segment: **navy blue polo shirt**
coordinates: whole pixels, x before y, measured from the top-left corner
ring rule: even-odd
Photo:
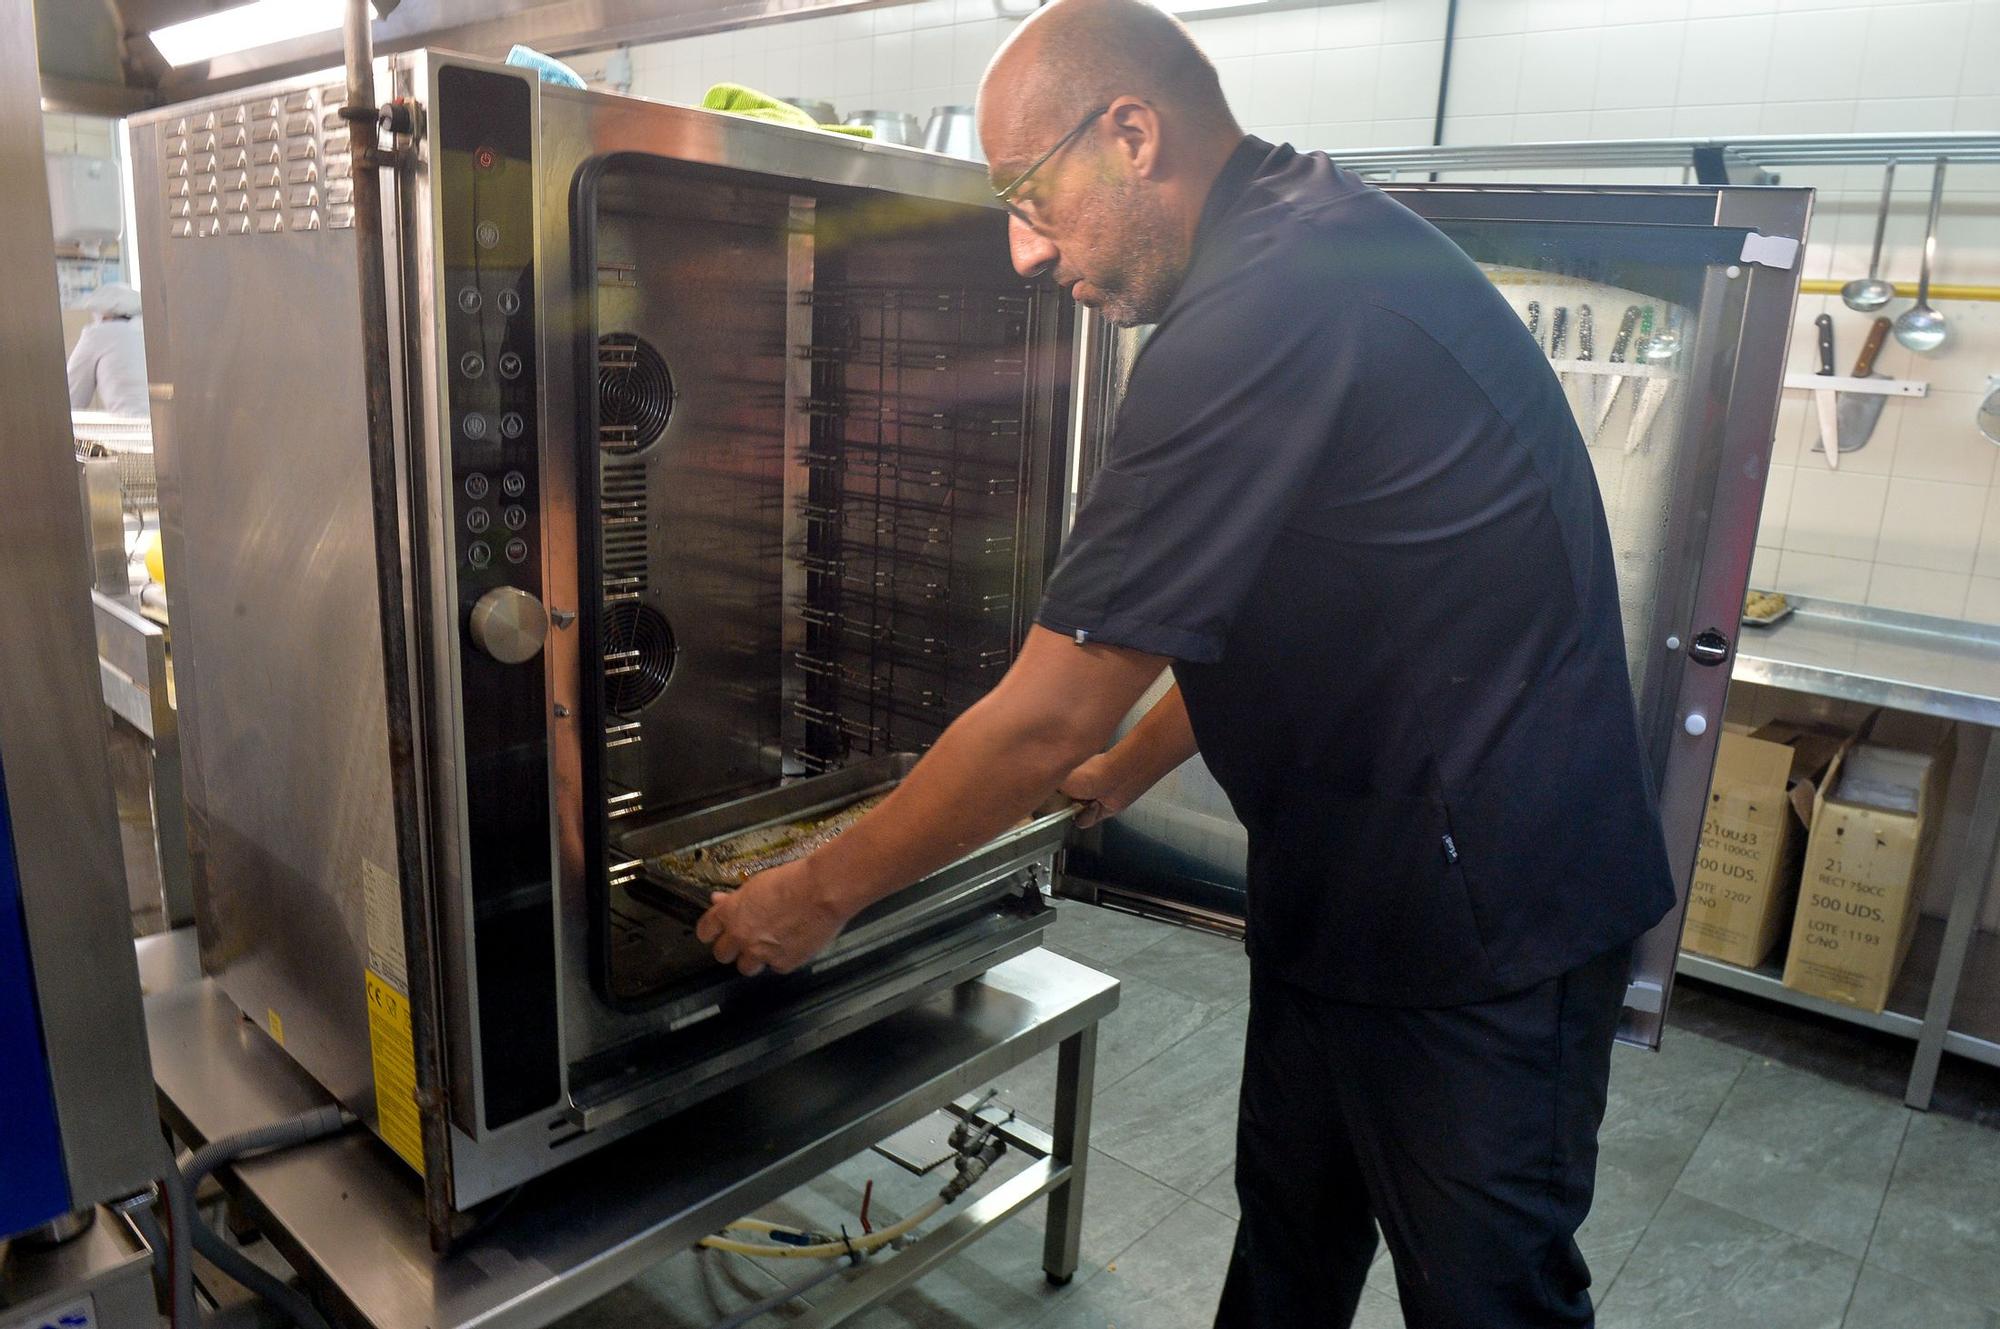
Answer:
[[[1249,947],[1258,964],[1335,999],[1406,1005],[1448,1005],[1520,991],[1637,937],[1672,907],[1672,880],[1637,730],[1609,537],[1590,461],[1559,383],[1525,327],[1473,261],[1430,224],[1328,159],[1248,138],[1231,157],[1207,199],[1186,278],[1134,365],[1111,442],[1047,586],[1038,622],[1063,634],[1170,657],[1203,755],[1249,833]]]

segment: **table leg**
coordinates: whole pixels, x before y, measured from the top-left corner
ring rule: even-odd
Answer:
[[[1070,1166],[1069,1180],[1050,1194],[1044,1253],[1044,1268],[1047,1279],[1058,1287],[1069,1283],[1078,1267],[1091,1120],[1093,1108],[1098,1027],[1094,1022],[1060,1044],[1056,1087],[1053,1158]]]
[[[1906,1105],[1923,1111],[1929,1108],[1959,985],[1983,898],[2000,850],[2000,731],[1987,730],[1987,745],[1968,829],[1964,858],[1953,895],[1906,1094]]]

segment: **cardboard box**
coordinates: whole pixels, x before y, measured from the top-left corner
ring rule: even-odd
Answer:
[[[1784,979],[1786,987],[1875,1013],[1883,1010],[1914,935],[1922,895],[1919,885],[1935,842],[1952,755],[1951,725],[1886,711],[1839,757],[1822,783],[1816,803]],[[1848,769],[1886,772],[1889,779],[1847,780]],[[1906,780],[1907,796],[1894,792]]]
[[[1720,738],[1700,847],[1692,876],[1682,948],[1750,969],[1762,963],[1789,926],[1797,891],[1799,851],[1812,815],[1819,780],[1838,753],[1847,736],[1828,729],[1774,722],[1756,730],[1728,724]]]

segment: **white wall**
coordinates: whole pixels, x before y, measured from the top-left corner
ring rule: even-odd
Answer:
[[[1459,0],[1445,135],[1453,143],[1726,134],[1969,129],[2000,131],[2000,0]],[[2000,304],[1940,301],[1955,330],[1945,351],[1923,358],[1891,345],[1877,372],[1929,381],[1929,398],[1889,403],[1871,444],[1831,474],[1809,449],[1816,432],[1808,397],[1788,393],[1779,425],[1753,577],[1761,586],[2000,624],[2000,451],[1975,432],[1972,416],[1989,374],[2000,374]],[[1427,143],[1431,138],[1445,30],[1445,0],[1367,0],[1265,14],[1194,22],[1245,128],[1266,137],[1321,148]],[[848,111],[865,107],[926,114],[934,105],[971,102],[984,64],[1015,21],[996,17],[992,0],[926,1],[646,47],[633,51],[635,93],[695,102],[710,83],[732,79],[779,94],[821,97]],[[1845,279],[1865,270],[1881,175],[1872,168],[1787,169],[1784,181],[1821,189],[1804,275]],[[2000,283],[2000,168],[1958,169],[1950,177],[1935,278],[1941,282]],[[1914,282],[1928,186],[1927,168],[1902,167],[1884,267],[1890,277]],[[1812,316],[1833,312],[1843,373],[1858,350],[1868,322],[1829,296],[1802,299],[1792,349],[1796,368],[1813,368]]]

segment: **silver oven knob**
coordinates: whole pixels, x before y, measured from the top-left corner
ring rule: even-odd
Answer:
[[[548,626],[548,617],[543,605],[533,594],[515,587],[503,586],[488,590],[473,606],[469,620],[469,633],[474,644],[495,660],[505,664],[523,663],[535,657],[541,650]]]

